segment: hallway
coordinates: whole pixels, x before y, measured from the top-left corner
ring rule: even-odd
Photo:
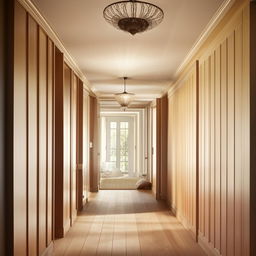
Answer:
[[[54,250],[54,255],[105,255],[125,255],[130,256],[141,255],[145,256],[154,255],[196,256],[205,255],[201,248],[193,241],[191,236],[170,212],[164,204],[155,200],[150,192],[145,192],[133,190],[102,190],[98,193],[93,193],[83,211],[78,217],[72,228],[70,229],[65,238],[61,239],[55,241]]]

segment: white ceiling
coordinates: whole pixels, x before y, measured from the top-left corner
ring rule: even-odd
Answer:
[[[173,77],[177,69],[184,59],[202,32],[224,0],[149,0],[147,1],[157,5],[162,8],[165,14],[164,21],[159,26],[152,30],[134,36],[116,29],[106,22],[102,16],[102,12],[105,6],[116,0],[34,0],[34,2],[61,40],[66,48],[74,58],[82,71],[90,82],[92,90],[99,96],[105,98],[113,97],[113,93],[121,92],[123,82],[121,77],[126,76],[130,78],[127,82],[128,91],[135,93],[138,100],[150,101],[155,98],[160,96],[170,85]]]

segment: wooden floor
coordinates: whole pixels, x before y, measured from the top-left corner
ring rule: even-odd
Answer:
[[[54,255],[68,255],[72,256],[79,255],[100,255],[104,256],[111,255],[121,255],[134,256],[138,255],[153,256],[171,255],[184,256],[196,256],[205,255],[199,246],[195,243],[190,235],[177,220],[174,216],[172,216],[164,204],[157,202],[149,192],[141,192],[134,190],[117,190],[113,191],[109,190],[101,191],[98,193],[92,194],[88,204],[82,213],[78,216],[77,220],[64,239],[56,240],[54,246]]]

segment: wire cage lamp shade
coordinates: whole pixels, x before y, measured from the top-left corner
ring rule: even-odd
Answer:
[[[163,18],[164,18],[164,14],[163,10],[159,7],[153,4],[147,2],[132,0],[128,1],[122,1],[113,3],[109,5],[104,9],[103,14],[105,20],[116,28],[124,31],[129,33],[133,35],[149,30],[155,27],[162,22]]]
[[[124,77],[124,91],[121,93],[119,93],[115,94],[115,98],[116,100],[120,105],[120,106],[125,108],[128,107],[131,102],[134,98],[135,95],[132,93],[128,93],[126,90],[126,83],[127,77]]]

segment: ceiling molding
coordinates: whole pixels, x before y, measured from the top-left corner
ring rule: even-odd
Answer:
[[[222,19],[234,4],[237,0],[226,0],[220,7],[212,18],[195,43],[181,64],[178,68],[174,76],[175,79],[179,77],[182,72],[189,63],[191,61],[198,51],[202,46],[209,36],[217,26]]]
[[[197,64],[198,60],[196,60],[194,64],[194,62],[189,65],[187,69],[187,72],[178,78],[176,82],[172,84],[172,85],[167,94],[168,98],[170,98],[174,95],[176,91],[182,87],[184,83],[191,75],[194,71],[196,73]]]
[[[26,10],[45,31],[48,36],[54,43],[64,54],[64,58],[65,62],[69,65],[77,76],[82,80],[84,88],[91,95],[95,96],[90,87],[90,83],[81,70],[74,59],[71,55],[67,50],[57,34],[50,25],[31,0],[18,0],[18,1]]]

